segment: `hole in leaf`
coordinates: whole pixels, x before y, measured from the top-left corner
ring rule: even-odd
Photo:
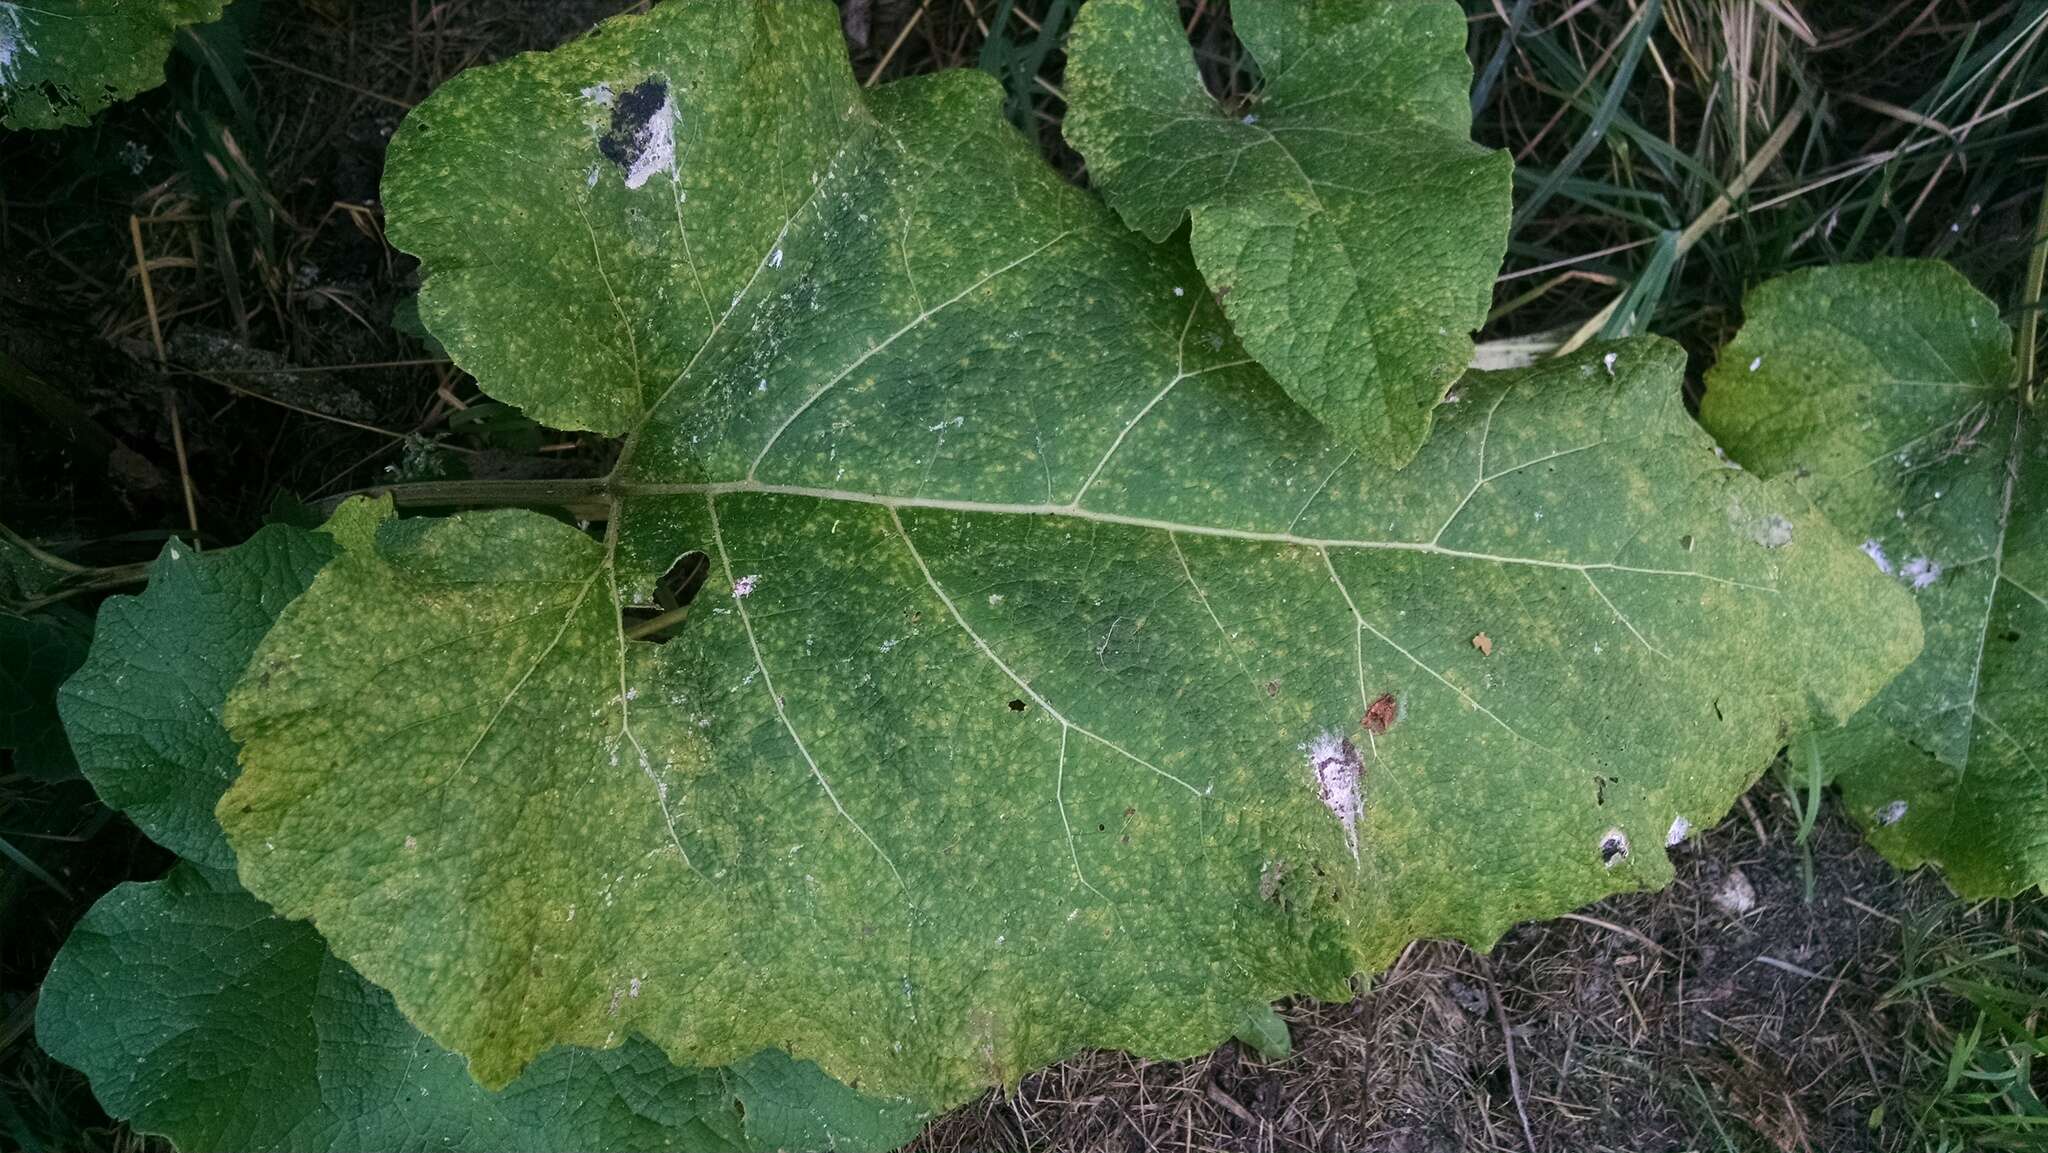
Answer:
[[[616,96],[609,130],[598,142],[599,153],[623,169],[631,172],[653,144],[658,127],[655,122],[668,100],[668,85],[660,79],[650,79]]]
[[[709,573],[708,555],[700,551],[684,553],[656,583],[654,606],[621,606],[621,626],[628,639],[643,640],[658,644],[667,642],[686,619],[689,606],[701,589]]]
[[[1629,852],[1629,843],[1625,834],[1619,828],[1610,828],[1602,837],[1600,844],[1600,854],[1603,865],[1611,869],[1619,862],[1627,859]]]
[[[1018,712],[1024,712],[1027,706],[1021,698],[1013,698],[1008,703],[1008,707],[1011,711]]]

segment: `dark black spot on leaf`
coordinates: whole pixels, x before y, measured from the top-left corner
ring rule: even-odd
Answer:
[[[1627,857],[1629,849],[1626,837],[1617,830],[1610,830],[1600,841],[1600,854],[1603,865],[1612,866],[1616,861]]]
[[[1011,711],[1018,712],[1023,712],[1026,708],[1025,702],[1019,698],[1013,698],[1008,703],[1008,707]]]
[[[650,79],[616,96],[612,111],[611,127],[599,141],[599,153],[623,169],[630,171],[650,144],[657,129],[653,122],[667,100],[668,88],[664,80]]]

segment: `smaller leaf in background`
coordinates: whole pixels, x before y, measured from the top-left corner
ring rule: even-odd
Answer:
[[[1292,1038],[1287,1024],[1270,1004],[1262,1004],[1250,1012],[1234,1033],[1234,1039],[1256,1052],[1267,1061],[1285,1060],[1292,1052]]]
[[[281,524],[296,528],[310,530],[319,528],[322,522],[317,508],[302,501],[294,494],[281,488],[273,496],[265,515],[265,524]]]
[[[2048,619],[2048,442],[2016,390],[2011,338],[1994,305],[1954,270],[1939,262],[1892,260],[1799,272],[1767,282],[1747,296],[1744,327],[1710,373],[1700,418],[1735,461],[1766,475],[1789,474],[1843,532],[1859,535],[1872,565],[1915,593],[1927,641],[1922,655],[1844,729],[1809,737],[1879,850],[1902,867],[1937,862],[1956,891],[1968,896],[2011,895],[2048,880]]]
[[[74,776],[77,769],[56,709],[57,689],[85,659],[92,626],[90,620],[61,606],[53,610],[26,616],[0,612],[0,750],[11,750],[13,770],[46,781]]]
[[[1472,359],[1471,333],[1484,322],[1508,237],[1511,160],[1471,142],[1464,18],[1456,4],[1405,0],[1239,0],[1232,9],[1236,30],[1266,81],[1242,107],[1224,108],[1204,87],[1175,5],[1167,0],[1095,0],[1078,15],[1069,46],[1067,139],[1089,162],[1091,179],[1130,227],[1163,242],[1190,216],[1195,260],[1247,349],[1298,403],[1374,462],[1400,466],[1413,458],[1431,428],[1435,407]]]
[[[453,432],[471,436],[491,448],[522,455],[537,453],[543,442],[543,434],[539,425],[512,406],[490,401],[479,401],[449,414],[448,427]]]
[[[219,712],[227,691],[282,608],[302,591],[334,551],[327,536],[283,525],[271,525],[236,547],[202,554],[175,540],[167,544],[152,568],[149,586],[140,596],[111,598],[101,607],[97,635],[83,665],[63,687],[57,702],[84,774],[109,806],[124,810],[149,837],[186,858],[214,868],[233,868],[233,858],[212,818],[213,805],[237,773],[234,746],[221,726]]]
[[[67,573],[56,564],[58,560],[0,526],[0,606],[20,608],[44,595],[61,583]]]
[[[34,4],[0,3],[0,127],[33,129],[84,125],[105,107],[163,83],[165,61],[178,28],[219,19],[227,0],[37,0]]]
[[[399,300],[393,306],[390,325],[396,331],[417,340],[433,356],[444,357],[448,355],[443,345],[426,327],[421,319],[418,294],[414,293]]]
[[[863,1099],[807,1064],[770,1050],[725,1070],[675,1067],[653,1045],[633,1037],[611,1051],[553,1049],[502,1093],[490,1094],[469,1077],[463,1060],[418,1034],[383,993],[331,956],[310,924],[279,919],[227,877],[186,863],[161,882],[122,884],[89,911],[52,964],[37,1012],[37,1038],[52,1056],[87,1073],[105,1109],[143,1132],[168,1136],[180,1149],[415,1150],[611,1149],[616,1150],[888,1149],[913,1135],[922,1117],[909,1107]]]

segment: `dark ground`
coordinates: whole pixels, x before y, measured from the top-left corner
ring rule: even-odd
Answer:
[[[564,40],[630,5],[618,0],[241,0],[223,25],[180,47],[167,85],[74,132],[0,135],[0,523],[79,564],[110,567],[74,605],[126,586],[170,534],[223,546],[323,498],[390,479],[597,474],[610,451],[602,440],[543,429],[482,397],[408,319],[414,263],[384,243],[377,189],[385,143],[408,107],[462,68]],[[1271,1065],[1233,1044],[1189,1063],[1087,1054],[938,1121],[920,1147],[937,1149],[1826,1150],[1930,1148],[1955,1094],[1941,1092],[1949,1054],[1973,1017],[1956,982],[1919,982],[1946,964],[1997,964],[2033,1008],[2020,1014],[2035,1038],[2048,988],[2048,918],[2037,901],[1962,906],[1931,875],[1902,876],[1875,856],[1829,802],[1803,850],[1794,793],[1767,777],[1729,820],[1678,849],[1677,884],[1513,931],[1488,959],[1453,944],[1418,943],[1350,1005],[1291,1005],[1295,1055]],[[1697,219],[1728,180],[1808,93],[1825,111],[1762,174],[1752,194],[1777,206],[1714,229],[1650,299],[1640,325],[1675,336],[1702,357],[1731,331],[1744,284],[1796,265],[1893,253],[1950,257],[1999,300],[2010,301],[2044,167],[2048,103],[1995,111],[2042,86],[2038,29],[1972,87],[1951,77],[1957,53],[2026,27],[2026,3],[1669,3],[1616,119],[1598,109],[1636,10],[1632,4],[1535,2],[1474,130],[1535,173],[1560,164],[1596,121],[1607,136],[1567,185],[1517,230],[1487,338],[1567,331],[1653,269],[1654,240]],[[74,782],[49,787],[0,769],[0,832],[64,890],[5,865],[0,976],[0,1148],[137,1148],[139,1140],[105,1120],[76,1075],[40,1055],[28,1030],[41,972],[79,914],[117,881],[160,874],[170,860]],[[860,77],[1010,61],[1017,108],[1055,163],[1081,176],[1057,135],[1059,59],[1035,27],[1062,3],[1018,3],[1002,52],[983,51],[999,0],[846,0]],[[1246,84],[1217,4],[1187,2],[1205,67],[1219,90]],[[1467,0],[1482,74],[1513,5]],[[1928,129],[1885,109],[1933,109],[1949,136],[1925,148]],[[2036,1148],[1985,1128],[1953,1148]],[[1747,912],[1716,907],[1740,877],[1754,893]],[[1659,140],[1690,163],[1657,159]]]

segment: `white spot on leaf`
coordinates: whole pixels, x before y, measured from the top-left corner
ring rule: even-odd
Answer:
[[[1311,779],[1319,798],[1343,827],[1348,848],[1355,861],[1359,858],[1357,825],[1363,814],[1363,764],[1357,749],[1349,740],[1326,729],[1305,746]]]
[[[1875,814],[1875,820],[1880,827],[1889,827],[1897,824],[1908,812],[1908,803],[1902,799],[1891,801]]]
[[[1892,575],[1894,571],[1893,567],[1880,541],[1874,538],[1866,540],[1861,547],[1863,552],[1870,557],[1880,572],[1886,575]]]
[[[757,587],[760,579],[759,574],[747,574],[735,582],[732,594],[734,599],[743,599],[751,595]]]
[[[1667,847],[1675,846],[1681,843],[1689,833],[1691,828],[1689,820],[1681,814],[1674,817],[1667,833],[1666,843]]]

